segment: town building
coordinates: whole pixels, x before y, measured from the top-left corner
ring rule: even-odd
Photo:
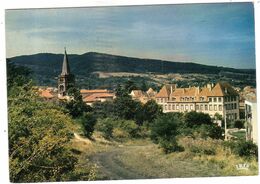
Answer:
[[[198,87],[178,88],[176,84],[164,85],[157,95],[155,97],[158,104],[162,106],[164,112],[186,112],[195,111],[199,112],[208,113],[212,117],[214,117],[216,113],[220,115],[224,118],[226,118],[230,120],[234,120],[239,119],[239,94],[233,89],[231,85],[225,82],[220,82],[215,85],[209,84],[203,87]]]
[[[82,96],[84,102],[89,105],[92,106],[94,102],[99,102],[112,101],[115,97],[115,93],[112,92],[112,91],[105,89],[92,89],[94,90],[81,89],[80,92]]]
[[[132,90],[130,94],[130,96],[131,96],[133,100],[135,100],[139,101],[144,104],[150,100],[153,100],[151,99],[155,100],[155,95],[158,93],[155,91],[151,88],[150,88],[145,92],[141,90]]]
[[[246,129],[246,138],[247,140],[251,140],[255,143],[258,144],[258,136],[257,119],[257,104],[256,97],[250,97],[245,100],[245,111]]]
[[[68,58],[66,51],[66,49],[65,48],[64,55],[63,63],[62,67],[62,71],[58,78],[58,97],[59,99],[63,99],[67,97],[68,95],[67,93],[69,89],[70,88],[74,86],[75,86],[75,78],[73,74],[71,74],[69,65]]]

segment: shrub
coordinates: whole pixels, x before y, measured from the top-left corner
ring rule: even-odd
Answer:
[[[226,141],[223,143],[224,147],[229,148],[230,148],[233,153],[239,155],[239,156],[244,157],[248,159],[254,158],[258,159],[258,146],[251,141],[240,140],[238,141]]]
[[[113,129],[113,125],[112,123],[113,119],[111,118],[107,118],[103,119],[99,119],[95,127],[96,129],[97,130],[101,132],[102,132],[103,136],[108,139],[111,138],[112,138]]]
[[[210,116],[207,114],[200,112],[191,111],[191,112],[186,113],[184,116],[184,122],[187,127],[192,127],[204,124],[208,125],[212,124],[212,122]]]
[[[234,123],[234,127],[240,129],[244,128],[244,121],[238,120],[237,119]]]
[[[80,121],[84,129],[84,132],[85,136],[90,137],[91,137],[94,131],[94,127],[96,123],[96,119],[94,115],[91,113],[84,113],[82,117],[81,116]]]
[[[170,113],[169,114],[165,114],[161,116],[156,119],[155,120],[151,127],[151,138],[155,143],[159,144],[159,146],[163,148],[164,152],[168,153],[170,152],[179,150],[180,148],[177,143],[176,138],[177,135],[179,134],[178,127],[181,123],[181,120],[175,116]]]
[[[200,138],[204,138],[204,139],[209,137],[213,139],[222,139],[223,137],[222,135],[223,131],[220,127],[215,124],[207,125],[203,124],[205,125],[202,125],[196,129],[197,133],[198,133]]]

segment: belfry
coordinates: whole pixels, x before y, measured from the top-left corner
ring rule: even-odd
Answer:
[[[73,87],[75,84],[75,79],[74,75],[70,73],[70,69],[69,65],[68,58],[66,51],[66,49],[65,47],[64,56],[62,67],[62,71],[58,78],[58,96],[61,97],[66,96],[69,88]]]

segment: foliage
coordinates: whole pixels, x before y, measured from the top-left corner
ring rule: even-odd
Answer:
[[[205,139],[209,137],[213,139],[221,139],[223,138],[222,134],[223,132],[222,128],[216,125],[217,124],[206,125],[204,124],[196,128],[195,129],[196,134],[197,132],[198,137],[203,138]]]
[[[97,122],[95,115],[94,117],[93,113],[84,113],[79,119],[83,127],[85,136],[89,138],[91,137],[94,131],[94,127],[96,123],[96,120]]]
[[[180,146],[177,144],[177,140],[176,136],[179,135],[178,126],[182,123],[180,119],[173,115],[174,114],[168,113],[170,114],[166,114],[162,115],[156,119],[155,120],[151,126],[151,138],[154,142],[158,144],[163,148],[164,152],[169,153],[169,152],[181,150]]]
[[[224,146],[231,149],[233,153],[238,155],[242,157],[244,157],[248,159],[254,158],[258,159],[258,146],[251,141],[239,140],[237,141],[227,141],[223,143]]]
[[[244,121],[240,120],[236,120],[234,123],[234,127],[240,129],[245,128],[244,123]]]
[[[109,139],[112,138],[129,138],[136,137],[138,134],[138,126],[134,121],[130,120],[119,119],[113,118],[106,118],[104,119],[99,119],[97,123],[96,128],[98,131],[102,132],[104,137]]]
[[[96,130],[102,132],[103,136],[108,139],[112,138],[113,129],[113,125],[112,123],[113,119],[111,118],[106,118],[104,119],[98,119],[97,124],[96,122],[95,128]]]
[[[73,172],[77,160],[73,155],[69,147],[69,142],[73,135],[71,132],[73,130],[72,121],[68,116],[63,113],[63,111],[54,105],[43,102],[39,100],[34,92],[30,89],[28,85],[20,86],[13,86],[11,91],[16,91],[16,93],[9,93],[8,99],[9,131],[9,149],[10,171],[10,181],[15,182],[61,181],[64,175]]]
[[[66,109],[68,109],[70,115],[74,118],[82,116],[84,112],[88,112],[92,110],[93,109],[89,106],[84,102],[83,103],[82,97],[79,90],[77,88],[73,87],[68,90],[68,95],[72,96],[72,100],[68,101],[65,101],[61,103]]]
[[[186,126],[189,127],[193,128],[193,127],[204,124],[208,125],[212,124],[212,121],[209,115],[201,112],[191,111],[192,112],[187,112],[184,116],[184,121]]]
[[[160,106],[153,100],[149,100],[145,105],[144,103],[143,110],[143,121],[146,121],[151,123],[155,119],[160,115],[162,114],[162,110],[161,106]]]

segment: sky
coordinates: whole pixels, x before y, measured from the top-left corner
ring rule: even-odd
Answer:
[[[6,10],[6,53],[7,57],[40,53],[63,53],[66,46],[68,54],[82,54],[88,52],[97,52],[143,58],[160,59],[171,61],[188,62],[192,62],[210,65],[237,68],[255,68],[255,44],[254,21],[254,8],[252,3],[225,3],[220,4],[196,4],[174,5],[129,6],[113,7],[69,8],[47,9],[40,9]]]

